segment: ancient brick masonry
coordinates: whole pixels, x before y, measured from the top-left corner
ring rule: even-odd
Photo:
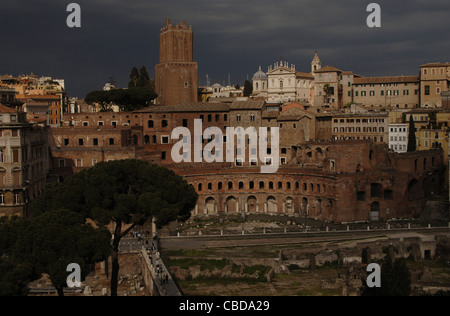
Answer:
[[[161,29],[160,38],[160,63],[155,66],[155,91],[158,95],[156,102],[159,105],[176,105],[182,102],[197,102],[197,67],[197,63],[193,61],[193,36],[192,27],[187,27],[186,22],[181,25],[174,26],[168,18],[165,27]]]
[[[261,174],[258,167],[236,167],[224,164],[208,164],[172,165],[168,166],[186,178],[196,189],[200,197],[193,213],[194,216],[210,216],[247,213],[285,214],[295,216],[302,216],[307,213],[310,217],[339,222],[382,220],[397,218],[409,218],[418,214],[424,205],[425,197],[440,190],[445,184],[443,173],[445,169],[441,150],[400,154],[390,152],[383,146],[363,141],[347,141],[343,142],[307,142],[296,148],[296,158],[288,165],[284,165],[276,174]]]
[[[163,165],[174,170],[195,187],[200,197],[193,212],[193,216],[215,216],[236,213],[252,213],[285,214],[296,216],[307,214],[312,217],[339,222],[344,222],[413,217],[421,211],[426,197],[445,189],[443,151],[436,150],[399,154],[391,152],[385,145],[362,140],[330,141],[319,137],[315,128],[308,132],[311,136],[308,142],[303,136],[309,127],[300,125],[303,115],[298,115],[299,137],[289,137],[287,130],[292,129],[284,120],[282,129],[286,128],[286,132],[280,133],[280,149],[289,148],[285,155],[279,155],[285,162],[275,174],[261,174],[261,161],[254,166],[248,163],[238,165],[234,162],[224,163],[184,163],[174,164],[171,158],[171,149],[178,140],[171,140],[171,131],[177,126],[186,126],[194,136],[193,120],[202,119],[204,128],[213,124],[224,131],[227,126],[265,126],[263,105],[237,102],[231,106],[224,104],[184,103],[180,105],[154,107],[131,113],[101,113],[85,115],[71,115],[72,123],[60,128],[52,128],[52,176],[57,179],[100,162],[115,159],[135,158]],[[278,113],[268,125],[280,126],[277,120]]]

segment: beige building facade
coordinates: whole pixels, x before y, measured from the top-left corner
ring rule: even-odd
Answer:
[[[450,86],[450,63],[429,63],[421,66],[421,80],[420,84],[421,96],[421,107],[428,108],[442,108],[442,93],[448,91]]]
[[[47,127],[34,124],[28,123],[26,119],[26,113],[18,111],[0,104],[0,216],[30,216],[30,204],[44,189],[49,168],[49,153],[48,144]]]
[[[419,107],[420,102],[419,91],[420,80],[418,76],[397,76],[395,77],[369,77],[355,78],[353,84],[353,102],[370,108],[386,108],[411,109]]]

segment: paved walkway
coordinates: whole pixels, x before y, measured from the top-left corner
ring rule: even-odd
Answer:
[[[171,274],[166,265],[160,256],[159,251],[157,247],[157,243],[150,243],[149,247],[148,245],[142,247],[142,255],[146,257],[148,265],[150,271],[155,284],[161,296],[180,296],[182,295],[181,291],[178,287],[173,279]]]
[[[283,245],[298,244],[318,242],[337,242],[343,240],[358,240],[372,238],[382,238],[394,236],[398,238],[413,236],[431,236],[432,239],[436,234],[450,234],[450,229],[446,227],[444,228],[439,228],[425,229],[427,228],[413,229],[381,230],[361,231],[335,232],[274,234],[247,235],[243,236],[238,235],[234,236],[171,237],[161,237],[161,243],[164,249],[199,249],[212,248],[235,247],[251,247],[275,245]]]

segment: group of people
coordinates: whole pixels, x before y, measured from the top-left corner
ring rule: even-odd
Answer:
[[[154,265],[156,269],[156,274],[160,281],[160,286],[169,282],[169,278],[168,273],[164,273],[164,269],[160,264],[160,254],[156,247],[155,246],[153,242],[150,247],[147,247],[147,253],[149,257],[151,263],[153,266],[153,253],[155,256],[155,263]]]
[[[131,236],[139,241],[140,241],[145,238],[146,239],[150,238],[151,233],[148,231],[142,232],[132,231],[131,234]]]

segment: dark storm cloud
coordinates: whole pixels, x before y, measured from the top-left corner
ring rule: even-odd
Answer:
[[[323,65],[330,65],[346,70],[351,70],[361,75],[386,75],[417,74],[421,63],[439,61],[448,61],[450,46],[449,28],[450,4],[447,0],[394,0],[373,1],[355,0],[336,1],[326,0],[283,0],[279,1],[259,0],[194,0],[186,1],[178,0],[156,1],[133,0],[75,1],[82,7],[82,29],[68,29],[65,22],[67,16],[66,7],[71,1],[41,0],[33,1],[17,0],[2,4],[0,19],[7,28],[3,35],[3,47],[0,51],[0,73],[27,73],[32,71],[39,75],[49,75],[65,78],[69,94],[82,97],[90,90],[102,88],[109,76],[113,76],[121,86],[126,86],[131,67],[145,65],[152,76],[159,57],[159,31],[168,16],[176,25],[184,20],[193,27],[195,36],[194,56],[199,65],[199,79],[204,85],[206,73],[214,81],[227,83],[229,72],[232,82],[241,84],[257,70],[260,64],[264,71],[281,57],[294,64],[299,71],[310,71],[310,63],[315,50],[319,52]],[[366,24],[366,6],[372,2],[380,3],[382,10],[382,29],[369,29]]]

